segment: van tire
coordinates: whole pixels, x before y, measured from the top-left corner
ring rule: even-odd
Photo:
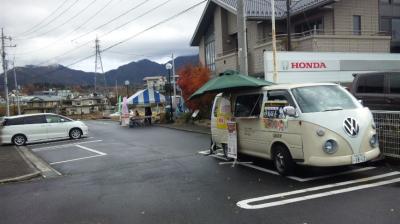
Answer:
[[[80,139],[82,135],[82,131],[78,128],[74,128],[70,130],[69,135],[71,139]]]
[[[280,144],[274,146],[273,153],[273,159],[274,165],[276,169],[280,175],[285,176],[292,174],[294,170],[295,164],[289,151],[286,147]]]
[[[18,135],[15,135],[12,139],[13,144],[17,146],[22,146],[26,144],[27,139],[25,135],[21,134],[16,134]]]

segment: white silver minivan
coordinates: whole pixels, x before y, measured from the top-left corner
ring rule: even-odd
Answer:
[[[13,144],[20,146],[30,143],[69,138],[74,139],[78,139],[88,135],[88,128],[82,121],[75,121],[69,118],[60,115],[49,113],[43,113],[39,114],[32,114],[15,116],[5,117],[2,120],[0,126],[0,144]]]
[[[370,110],[362,105],[344,88],[335,84],[279,84],[251,90],[240,90],[227,94],[219,94],[215,99],[211,118],[212,148],[219,147],[227,150],[228,138],[227,121],[234,121],[237,125],[237,140],[238,152],[267,159],[272,159],[279,173],[285,175],[291,172],[295,164],[324,167],[356,164],[372,160],[380,155],[379,147],[375,124]]]

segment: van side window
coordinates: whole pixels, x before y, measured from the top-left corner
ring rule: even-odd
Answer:
[[[294,101],[288,91],[282,90],[273,90],[268,92],[268,98],[267,96],[268,101],[286,101],[288,102],[290,106],[296,107]]]
[[[400,94],[400,74],[390,74],[390,93],[393,94]]]
[[[24,124],[37,124],[46,123],[46,120],[44,116],[42,115],[38,115],[36,116],[32,116],[24,117]]]
[[[384,74],[374,74],[372,75],[359,76],[358,82],[357,93],[384,93]]]
[[[263,99],[263,95],[261,94],[251,94],[249,95],[242,95],[237,97],[235,103],[235,116],[238,117],[248,117],[259,116],[261,111],[261,104]]]

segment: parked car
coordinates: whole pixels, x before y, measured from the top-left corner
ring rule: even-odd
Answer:
[[[352,85],[351,91],[355,97],[359,100],[361,100],[364,106],[368,107],[372,110],[383,110],[400,111],[400,72],[377,72],[379,73],[374,73],[356,74]]]
[[[229,94],[218,94],[214,101],[211,118],[212,148],[221,147],[226,155],[228,147],[228,121],[235,121],[237,125],[237,149],[239,153],[273,160],[278,172],[283,175],[291,174],[296,164],[323,167],[349,165],[365,162],[376,158],[380,155],[380,151],[376,133],[376,129],[371,112],[368,108],[362,106],[347,90],[336,84],[281,84],[250,90],[239,90]]]
[[[69,118],[55,114],[47,113],[42,114],[34,114],[24,115],[5,117],[0,127],[0,143],[5,144],[14,144],[18,146],[21,146],[27,143],[39,142],[51,140],[70,138],[73,139],[78,139],[88,135],[88,128],[82,121],[75,121]]]

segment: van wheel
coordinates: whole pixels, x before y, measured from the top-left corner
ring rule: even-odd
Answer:
[[[274,150],[273,161],[277,171],[280,175],[285,176],[289,175],[293,173],[294,167],[295,165],[291,156],[290,153],[287,148],[281,145],[276,145]]]
[[[21,146],[25,145],[27,140],[25,136],[21,134],[14,136],[12,140],[13,144],[17,146]]]
[[[80,129],[76,128],[75,128],[71,130],[69,134],[69,135],[71,139],[80,139],[82,135],[82,131]]]

